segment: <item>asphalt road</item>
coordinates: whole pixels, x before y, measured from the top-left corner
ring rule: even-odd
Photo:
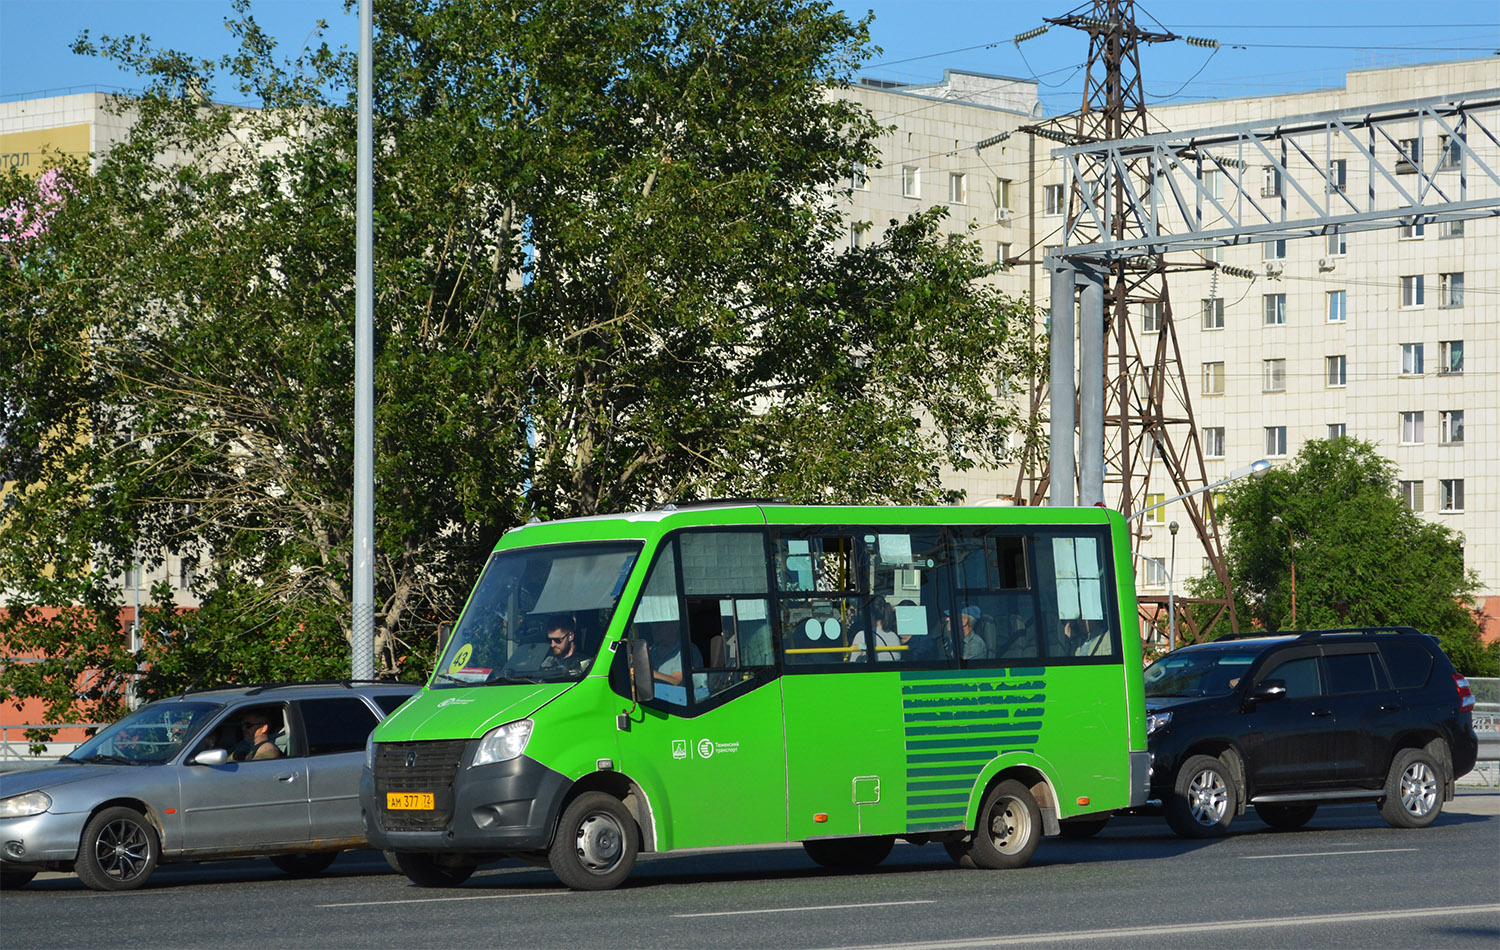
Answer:
[[[1115,819],[1096,839],[1046,839],[1029,868],[1007,872],[961,871],[938,846],[899,846],[876,872],[846,876],[817,868],[796,847],[644,856],[624,888],[604,893],[570,893],[546,871],[508,863],[481,870],[461,889],[416,889],[370,852],[346,854],[317,879],[289,880],[266,861],[164,866],[143,891],[115,894],[90,893],[71,875],[43,874],[25,889],[0,895],[0,942],[5,947],[247,947],[707,947],[1196,947],[1495,947],[1500,944],[1500,792],[1463,791],[1428,830],[1402,831],[1385,826],[1372,805],[1326,807],[1301,832],[1273,832],[1249,813],[1222,839],[1205,843],[1178,839],[1156,818]]]

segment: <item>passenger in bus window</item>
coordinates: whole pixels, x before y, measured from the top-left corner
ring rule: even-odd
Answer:
[[[890,649],[878,649],[882,647],[894,647],[899,645],[900,641],[897,635],[895,611],[885,598],[877,598],[871,605],[872,622],[877,661],[891,661],[897,659],[898,651]],[[848,657],[851,662],[863,662],[866,656],[867,638],[866,632],[860,631],[852,637],[851,642],[854,648]]]
[[[977,630],[983,611],[977,606],[971,605],[964,608],[960,615],[962,643],[962,656],[964,660],[984,659],[989,657],[989,646]]]
[[[1067,622],[1065,629],[1068,652],[1074,656],[1086,656],[1105,655],[1109,653],[1107,625],[1102,621],[1075,619]]]

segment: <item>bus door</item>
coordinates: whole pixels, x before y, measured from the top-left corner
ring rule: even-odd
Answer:
[[[764,532],[758,529],[687,530],[663,541],[632,619],[629,637],[646,641],[654,673],[654,698],[644,704],[644,719],[620,735],[621,767],[640,781],[650,799],[659,850],[787,841],[785,747],[781,725],[781,697],[776,681],[770,626],[769,574]]]
[[[782,689],[787,750],[789,826],[792,840],[832,836],[900,833],[910,825],[910,811],[919,805],[910,795],[908,769],[920,766],[920,750],[908,747],[906,698],[912,686],[902,674],[918,665],[952,662],[953,643],[944,630],[936,568],[939,549],[937,529],[842,527],[779,529],[772,538],[783,661]]]

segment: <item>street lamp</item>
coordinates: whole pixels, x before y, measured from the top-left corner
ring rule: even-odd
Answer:
[[[1263,477],[1273,464],[1263,458],[1246,466],[1233,470],[1228,476],[1190,491],[1173,496],[1155,504],[1147,506],[1135,512],[1130,516],[1130,520],[1140,518],[1150,511],[1204,492],[1210,491],[1230,482],[1249,476]]]
[[[1273,515],[1271,521],[1281,525],[1287,529],[1289,550],[1291,605],[1291,624],[1294,629],[1297,625],[1296,616],[1297,612],[1296,601],[1295,554],[1295,543],[1290,526],[1278,515]]]
[[[1175,650],[1176,631],[1175,622],[1175,584],[1174,580],[1175,568],[1175,543],[1180,524],[1174,520],[1169,523],[1168,528],[1171,538],[1170,566],[1168,571],[1169,591],[1169,650]]]

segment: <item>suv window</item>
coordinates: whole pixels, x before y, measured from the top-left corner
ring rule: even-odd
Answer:
[[[1310,698],[1321,695],[1318,674],[1316,657],[1302,657],[1281,662],[1260,678],[1263,681],[1269,679],[1279,679],[1284,681],[1286,686],[1286,699],[1290,700]]]
[[[1373,664],[1374,656],[1369,653],[1355,653],[1351,654],[1333,654],[1325,657],[1329,676],[1329,693],[1336,694],[1371,692],[1378,689],[1376,671]]]
[[[373,698],[385,715],[388,716],[396,710],[408,697],[408,695],[378,695]]]
[[[310,755],[318,755],[363,750],[368,736],[378,722],[377,717],[362,700],[352,697],[304,700],[300,705]]]
[[[1378,646],[1396,689],[1420,688],[1426,685],[1433,665],[1433,658],[1429,651],[1419,643],[1405,640],[1381,640]]]

